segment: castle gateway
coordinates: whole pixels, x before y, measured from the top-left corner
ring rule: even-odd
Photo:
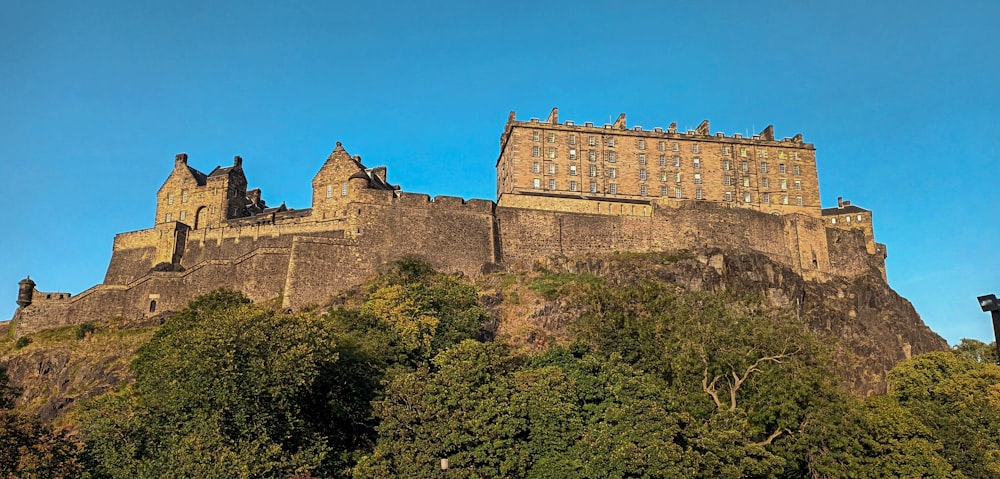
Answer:
[[[284,307],[295,309],[324,302],[336,291],[364,282],[388,263],[404,256],[419,256],[441,271],[477,276],[499,269],[531,267],[539,258],[620,252],[649,252],[712,247],[760,252],[811,280],[884,272],[885,246],[874,242],[871,212],[840,200],[836,208],[821,208],[814,146],[796,137],[776,139],[771,126],[750,138],[711,133],[707,120],[694,130],[628,128],[624,113],[611,125],[559,123],[557,108],[544,120],[518,121],[512,111],[503,131],[497,165],[497,202],[408,193],[388,182],[386,167],[366,168],[358,156],[351,156],[339,142],[312,180],[312,206],[306,210],[267,206],[259,189],[249,189],[241,158],[205,173],[189,165],[187,154],[176,155],[171,172],[157,193],[153,228],[116,235],[104,282],[76,295],[38,291],[30,279],[21,282],[15,316],[15,337],[54,326],[78,324],[115,316],[132,321],[183,308],[192,297],[223,287],[241,291],[256,302],[281,297]]]

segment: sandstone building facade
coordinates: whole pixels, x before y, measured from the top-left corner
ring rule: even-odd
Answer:
[[[512,111],[503,131],[497,165],[497,202],[408,193],[389,183],[385,167],[367,168],[358,156],[351,156],[339,142],[312,180],[312,207],[305,209],[266,206],[259,189],[249,189],[241,157],[206,174],[188,165],[187,154],[177,154],[170,174],[157,193],[153,228],[116,235],[111,260],[103,283],[76,295],[38,291],[32,280],[21,281],[15,323],[15,336],[59,325],[76,324],[115,316],[132,321],[180,309],[194,296],[222,287],[238,290],[257,301],[280,297],[284,307],[295,309],[325,301],[336,291],[363,282],[388,263],[403,256],[420,256],[440,270],[476,276],[499,269],[529,267],[541,257],[619,252],[647,252],[714,247],[761,252],[812,280],[884,272],[885,246],[874,241],[870,212],[842,200],[835,208],[820,208],[815,148],[798,136],[776,140],[771,126],[752,138],[710,134],[707,120],[696,130],[626,128],[624,113],[610,125],[559,123],[556,108],[546,120],[518,121]]]

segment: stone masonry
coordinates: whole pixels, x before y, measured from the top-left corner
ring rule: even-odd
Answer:
[[[312,208],[298,210],[266,206],[259,189],[249,189],[240,156],[228,167],[217,167],[206,174],[188,165],[187,154],[177,154],[171,173],[156,194],[157,206],[153,228],[116,235],[111,259],[104,282],[78,294],[42,292],[22,280],[14,326],[15,337],[56,326],[85,323],[115,316],[133,322],[183,308],[192,297],[223,287],[238,290],[257,302],[280,297],[284,307],[294,310],[326,301],[339,290],[361,283],[403,256],[419,256],[441,271],[477,276],[496,270],[528,268],[545,256],[694,249],[709,246],[761,252],[811,280],[859,276],[875,270],[884,275],[885,247],[874,242],[870,212],[842,200],[837,208],[820,209],[814,147],[797,137],[775,141],[771,126],[751,139],[710,135],[707,122],[693,132],[678,133],[673,125],[665,130],[626,129],[624,114],[611,126],[559,124],[555,108],[546,121],[516,121],[512,111],[503,134],[497,165],[498,202],[407,193],[388,183],[385,167],[366,168],[359,157],[349,155],[339,142],[312,180]]]

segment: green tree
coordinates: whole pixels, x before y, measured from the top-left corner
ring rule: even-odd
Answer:
[[[338,356],[332,334],[322,318],[312,315],[285,315],[251,304],[239,294],[220,291],[194,300],[187,309],[172,317],[138,353],[132,367],[136,376],[135,385],[96,400],[81,412],[81,426],[95,475],[114,477],[280,477],[311,471],[327,475],[338,467],[335,455],[337,432],[330,402],[339,396],[336,370]]]
[[[947,352],[938,352],[921,355],[896,366],[889,374],[890,397],[925,426],[943,447],[941,454],[958,470],[971,478],[1000,477],[1000,369],[997,365],[969,359],[966,355]]]
[[[995,342],[988,344],[978,340],[973,339],[963,338],[959,344],[952,347],[953,352],[966,359],[978,362],[996,364],[996,346]]]

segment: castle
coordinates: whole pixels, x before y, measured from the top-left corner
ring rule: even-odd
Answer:
[[[694,130],[627,128],[624,113],[611,125],[560,123],[555,107],[546,120],[519,121],[511,111],[503,132],[497,164],[497,201],[413,194],[389,183],[385,167],[367,168],[338,143],[312,180],[312,208],[268,207],[258,189],[248,189],[241,157],[206,174],[190,166],[186,154],[177,154],[171,172],[157,193],[154,227],[115,235],[112,257],[103,282],[77,295],[38,291],[30,278],[21,281],[14,323],[15,337],[59,325],[78,324],[115,316],[132,321],[183,308],[192,297],[223,287],[238,290],[257,302],[280,297],[284,308],[297,309],[326,301],[336,291],[364,282],[389,262],[407,255],[421,257],[440,270],[478,276],[498,269],[531,267],[539,258],[620,252],[648,252],[715,247],[762,253],[813,281],[884,272],[885,246],[874,242],[871,212],[840,200],[836,208],[821,208],[814,146],[796,137],[775,139],[772,126],[749,138],[711,134],[707,120]]]

